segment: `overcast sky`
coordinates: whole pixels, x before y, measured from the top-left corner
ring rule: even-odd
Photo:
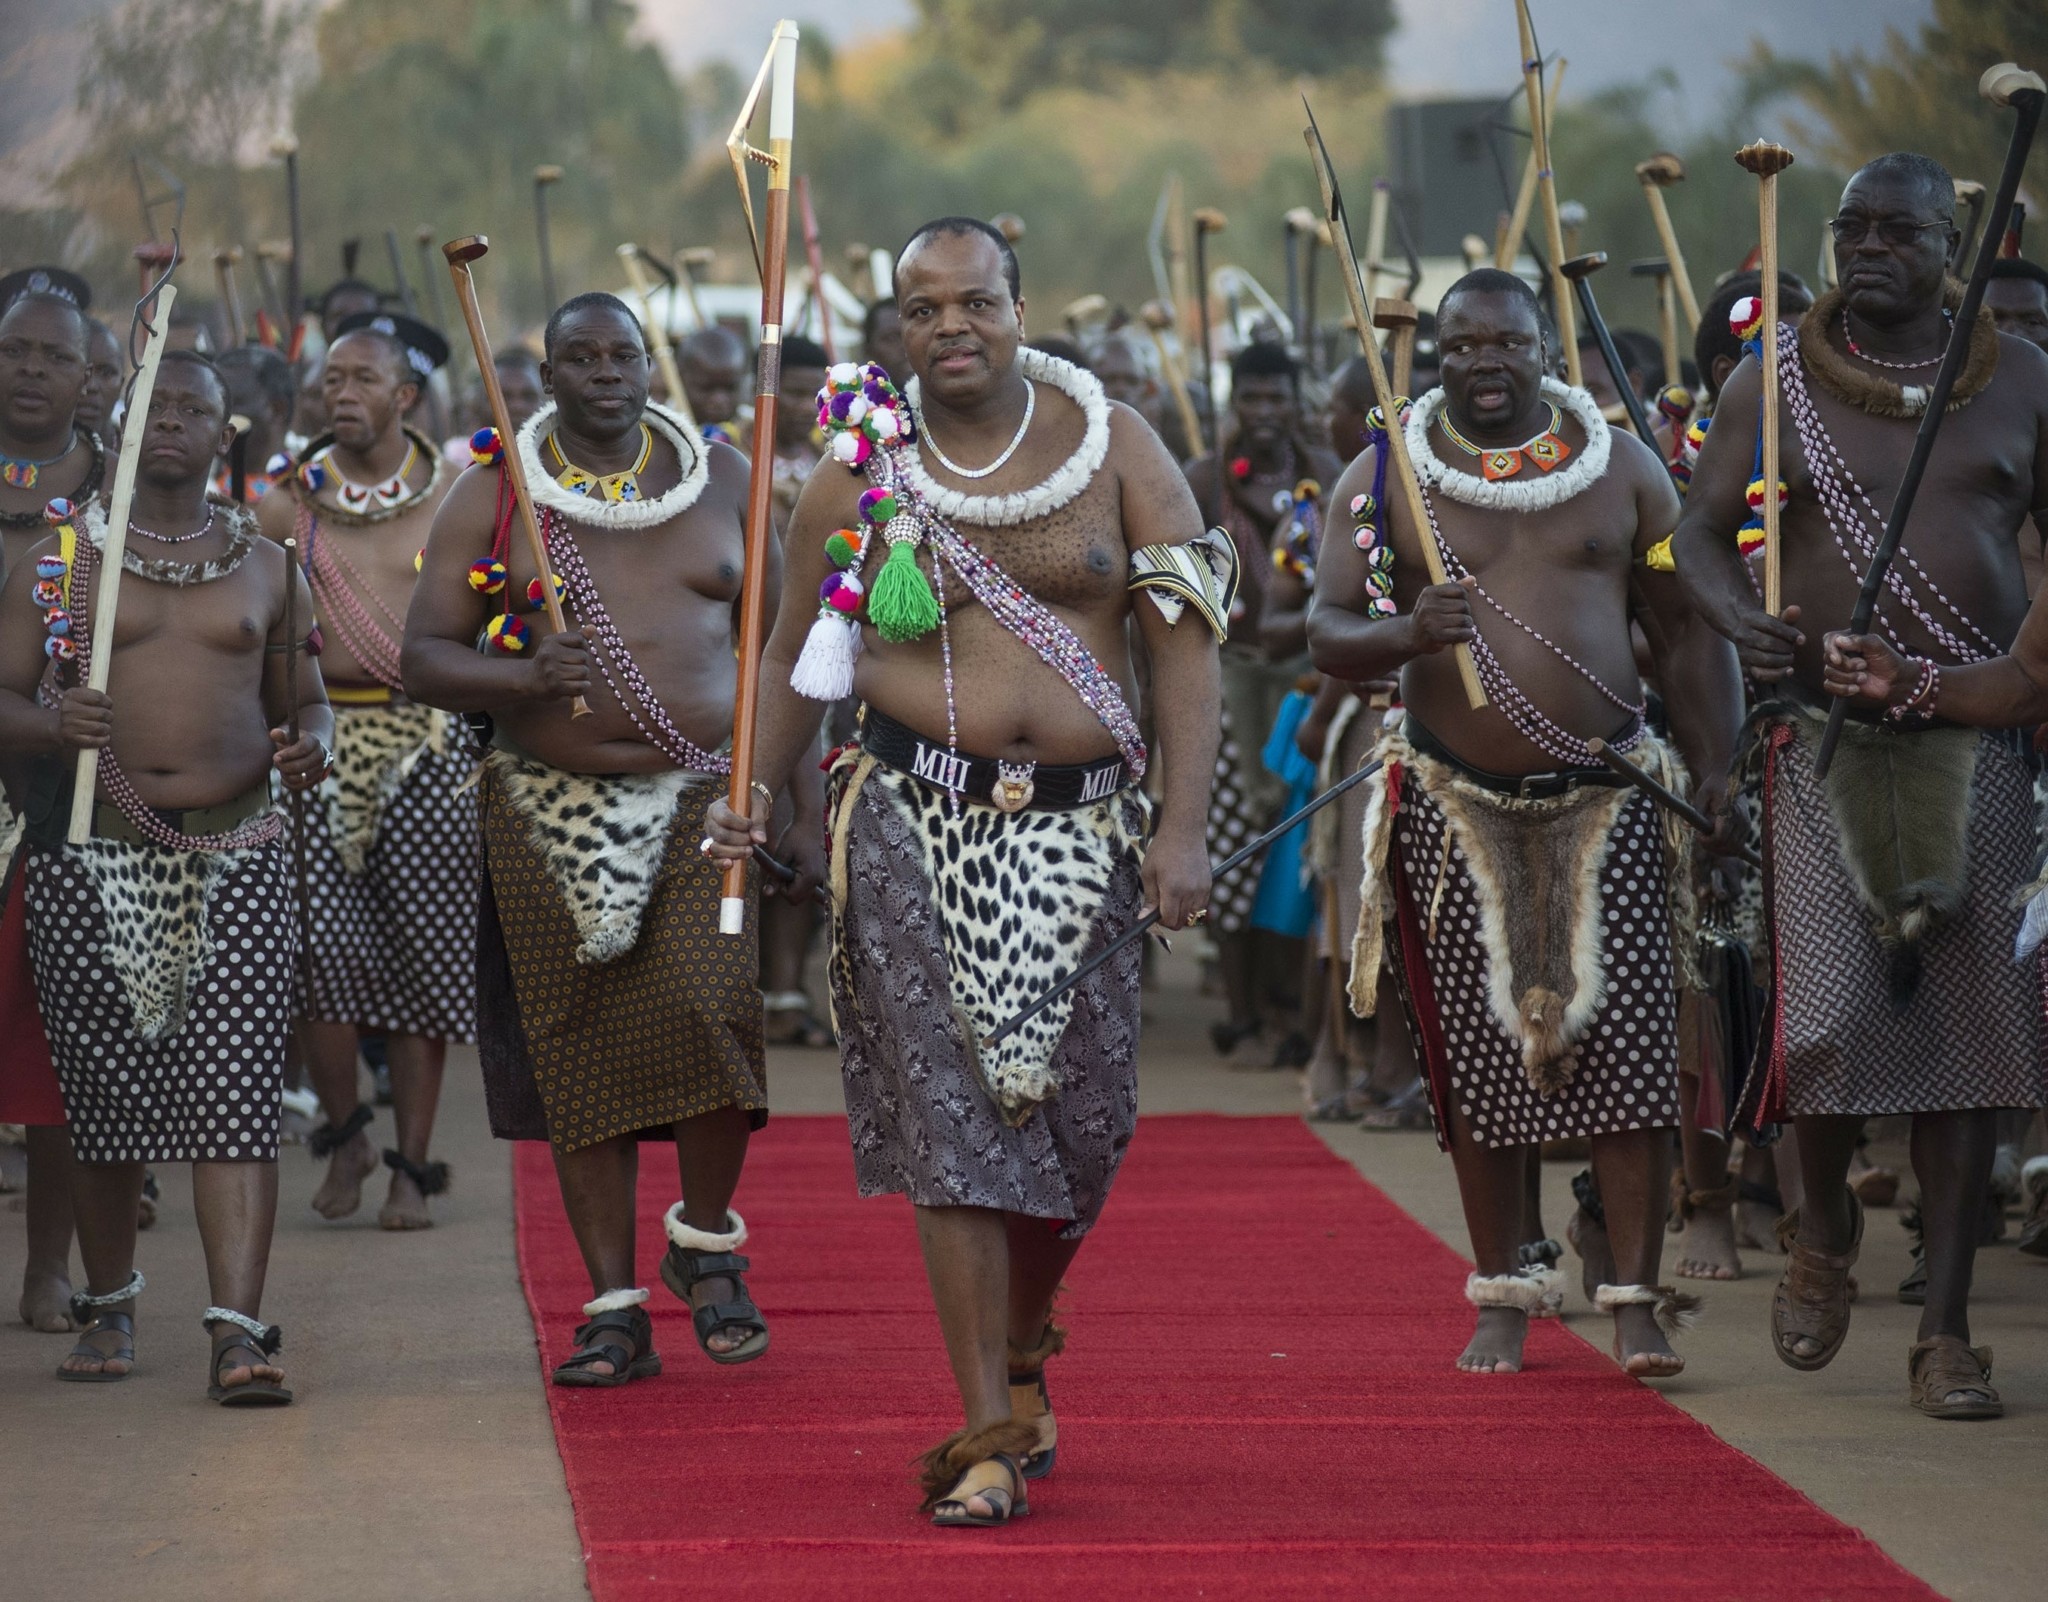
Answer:
[[[1569,58],[1567,94],[1635,81],[1660,68],[1671,68],[1684,80],[1682,115],[1701,119],[1717,109],[1732,79],[1728,62],[1747,53],[1752,38],[1766,37],[1780,53],[1823,60],[1830,52],[1877,45],[1886,25],[1911,30],[1932,16],[1932,0],[1716,0],[1712,5],[1686,5],[1680,0],[1537,0],[1534,8],[1542,49]],[[1490,92],[1512,86],[1518,67],[1512,4],[1505,0],[1397,0],[1404,22],[1390,43],[1391,82],[1402,97]],[[864,0],[857,6],[829,0],[639,0],[647,26],[681,66],[720,56],[750,65],[757,63],[777,17],[817,23],[840,45],[909,22],[915,10],[910,0]]]

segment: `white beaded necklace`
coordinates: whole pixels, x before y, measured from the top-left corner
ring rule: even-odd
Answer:
[[[677,415],[657,403],[647,403],[643,419],[652,430],[668,442],[677,455],[681,475],[678,483],[663,495],[649,499],[612,501],[596,498],[565,488],[542,461],[539,446],[557,416],[557,406],[550,400],[532,414],[518,432],[517,445],[534,506],[556,511],[571,522],[612,529],[644,529],[659,526],[689,509],[700,498],[708,480],[708,448],[694,438]]]
[[[1449,399],[1442,387],[1416,400],[1410,411],[1405,434],[1409,452],[1423,486],[1439,488],[1454,501],[1483,509],[1529,513],[1556,507],[1587,489],[1606,472],[1611,452],[1611,430],[1588,391],[1568,387],[1554,378],[1544,377],[1540,392],[1579,423],[1587,442],[1574,461],[1540,478],[1490,481],[1447,465],[1436,453],[1430,439],[1430,426]]]
[[[927,445],[943,466],[958,477],[974,480],[991,476],[1008,462],[1024,441],[1035,411],[1036,386],[1026,379],[1027,402],[1020,425],[1006,448],[989,465],[976,469],[967,469],[957,464],[939,447],[923,413],[913,408],[921,440]]]
[[[973,495],[938,484],[922,463],[919,446],[898,453],[905,479],[932,510],[948,521],[980,527],[1010,526],[1040,518],[1070,503],[1082,493],[1106,459],[1109,445],[1109,404],[1101,386],[1092,373],[1027,346],[1018,352],[1018,367],[1025,377],[1061,390],[1082,409],[1086,425],[1083,440],[1067,461],[1033,489],[1006,495]],[[919,383],[913,376],[905,392],[924,443],[923,420],[918,414]],[[1002,460],[982,472],[992,473]]]

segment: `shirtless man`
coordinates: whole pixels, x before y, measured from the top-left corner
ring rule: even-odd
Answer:
[[[2015,537],[2023,518],[2048,510],[2048,357],[1981,316],[1878,612],[1880,627],[1915,664],[1913,692],[1895,713],[1853,707],[1824,786],[1814,778],[1814,752],[1827,705],[1822,628],[1847,618],[1911,450],[1923,400],[1947,341],[1946,255],[1956,235],[1950,174],[1926,156],[1891,153],[1852,176],[1833,222],[1839,289],[1822,296],[1780,344],[1783,478],[1790,491],[1782,526],[1783,616],[1763,612],[1737,550],[1756,438],[1760,376],[1749,359],[1731,376],[1694,473],[1676,546],[1679,571],[1710,624],[1733,641],[1752,677],[1779,690],[1777,713],[1762,728],[1769,933],[1778,976],[1772,1056],[1757,1119],[1793,1123],[1804,1180],[1803,1203],[1781,1228],[1791,1247],[1773,1310],[1773,1350],[1798,1370],[1823,1368],[1846,1339],[1863,1215],[1845,1179],[1866,1117],[1911,1114],[1928,1276],[1918,1341],[1908,1353],[1909,1398],[1932,1418],[1985,1418],[2002,1414],[1985,1350],[1969,1346],[1968,1297],[2000,1108],[2040,1107],[2048,1089],[2039,972],[2014,962],[2015,890],[2032,878],[2035,853],[2032,752],[2025,737],[1944,726],[1941,668],[1993,659],[2010,649],[2027,607]]]
[[[327,1122],[308,1137],[309,1151],[330,1164],[311,1206],[329,1220],[354,1214],[380,1156],[366,1129],[374,1112],[360,1097],[358,1038],[370,1033],[386,1039],[397,1140],[381,1156],[392,1175],[378,1224],[389,1231],[430,1226],[427,1197],[447,1187],[447,1167],[431,1160],[430,1148],[448,1042],[473,1040],[476,813],[463,734],[450,715],[406,701],[398,669],[404,622],[417,576],[415,564],[452,477],[431,441],[403,425],[420,381],[398,337],[372,327],[339,334],[323,365],[323,404],[331,431],[311,441],[259,514],[267,535],[296,539],[323,629],[323,670],[335,710],[334,770],[305,809],[310,983],[304,1040],[310,1077]]]
[[[2001,331],[2048,349],[2048,268],[2024,259],[2011,258],[1994,261],[1983,305]]]
[[[96,318],[88,317],[88,356],[86,378],[74,416],[77,426],[98,434],[108,450],[117,450],[117,439],[112,424],[112,410],[125,382],[126,370],[125,352],[120,341],[108,325]]]
[[[741,391],[748,372],[748,352],[745,344],[732,330],[718,323],[689,334],[677,349],[678,368],[690,410],[707,440],[737,445],[743,440],[745,432],[741,417]]]
[[[893,377],[901,373],[907,379],[909,369],[904,344],[901,314],[893,296],[886,296],[870,304],[864,316],[862,330],[863,349],[868,362],[882,366]]]
[[[1516,276],[1480,268],[1450,288],[1437,310],[1443,387],[1417,404],[1407,433],[1432,525],[1415,529],[1380,445],[1355,460],[1335,488],[1342,526],[1325,539],[1309,633],[1319,669],[1354,682],[1400,670],[1406,723],[1381,741],[1390,786],[1366,814],[1366,892],[1353,957],[1353,1003],[1373,1011],[1384,948],[1380,908],[1389,896],[1440,1138],[1454,1159],[1477,1267],[1466,1288],[1479,1319],[1458,1368],[1488,1374],[1519,1371],[1528,1316],[1558,1305],[1553,1273],[1518,1274],[1518,1248],[1534,1238],[1526,1214],[1526,1159],[1539,1140],[1589,1136],[1618,1272],[1593,1298],[1614,1316],[1616,1356],[1633,1375],[1663,1377],[1683,1369],[1666,1336],[1696,1300],[1657,1283],[1672,1127],[1678,1124],[1675,957],[1686,934],[1682,887],[1692,840],[1596,759],[1585,743],[1596,736],[1681,788],[1683,770],[1644,725],[1629,619],[1642,621],[1670,695],[1673,728],[1703,805],[1718,806],[1741,700],[1733,653],[1695,617],[1674,577],[1647,570],[1643,558],[1671,532],[1680,511],[1667,472],[1626,429],[1605,425],[1589,395],[1549,380],[1535,294]],[[1489,704],[1470,709],[1450,646],[1473,650]],[[1570,931],[1541,928],[1529,911],[1571,895]],[[1429,585],[1420,542],[1434,537],[1452,582]]]
[[[1203,914],[1210,884],[1203,828],[1219,710],[1213,637],[1229,607],[1223,584],[1201,618],[1177,607],[1178,628],[1130,586],[1139,551],[1207,573],[1194,502],[1155,434],[1080,369],[1026,350],[1016,258],[1001,233],[979,220],[948,217],[918,229],[898,259],[896,293],[922,407],[919,447],[901,446],[911,408],[877,369],[834,368],[827,427],[837,450],[869,445],[866,476],[827,464],[812,476],[792,523],[782,613],[764,656],[757,770],[770,788],[803,766],[826,702],[855,689],[866,704],[860,741],[835,764],[831,790],[843,898],[835,908],[833,982],[857,1174],[863,1194],[905,1193],[911,1201],[966,1424],[925,1455],[925,1507],[940,1524],[998,1524],[1027,1511],[1024,1484],[1051,1469],[1056,1442],[1043,1365],[1064,1344],[1053,1295],[1103,1205],[1134,1126],[1140,954],[1134,946],[1001,1048],[973,1052],[961,1025],[987,1032],[1151,905],[1169,930]],[[1148,833],[1129,635],[1134,620],[1151,659],[1163,772],[1157,826]],[[751,822],[718,803],[709,810],[715,853],[737,859],[768,837],[759,798]],[[898,583],[906,554],[941,582]],[[988,966],[965,954],[987,938],[1002,955]],[[836,531],[867,528],[859,560]],[[817,597],[849,588],[853,614]],[[977,898],[962,886],[993,883],[996,902]],[[853,628],[866,644],[848,661]]]
[[[207,498],[213,460],[230,442],[225,386],[204,356],[177,350],[164,355],[147,414],[124,567],[107,692],[83,688],[87,657],[74,643],[90,633],[106,507],[94,501],[60,524],[0,589],[0,753],[34,759],[24,879],[31,963],[77,1152],[72,1194],[87,1282],[72,1311],[90,1326],[58,1373],[68,1381],[120,1381],[134,1366],[137,1216],[145,1163],[189,1162],[212,1302],[202,1315],[213,1337],[208,1395],[230,1406],[287,1403],[275,1329],[258,1321],[276,1203],[281,1088],[299,934],[270,778],[304,790],[324,771],[331,725],[316,663],[300,665],[297,741],[287,734],[286,585],[296,585],[297,630],[310,627],[310,596],[246,512]],[[93,837],[84,848],[65,844],[77,751],[101,751]]]
[[[81,504],[98,491],[109,469],[105,447],[90,431],[76,427],[75,414],[87,376],[89,349],[87,318],[71,300],[47,291],[31,291],[16,298],[0,316],[0,548],[8,574],[20,567],[24,555],[49,534],[42,512],[50,499],[62,497]]]
[[[754,915],[741,938],[716,934],[721,876],[699,849],[698,819],[726,779],[736,686],[735,614],[742,578],[748,463],[733,449],[695,440],[679,416],[646,400],[652,365],[640,323],[615,296],[585,293],[550,317],[542,375],[552,398],[518,443],[572,626],[550,634],[527,541],[514,525],[501,467],[480,465],[462,475],[437,517],[408,620],[403,672],[408,692],[426,704],[489,716],[494,726],[481,786],[486,889],[477,951],[481,1045],[494,1132],[505,1138],[547,1138],[592,1289],[574,1355],[554,1372],[557,1385],[612,1387],[661,1372],[636,1263],[635,1179],[642,1136],[672,1142],[683,1198],[667,1211],[662,1281],[691,1307],[698,1342],[716,1363],[748,1362],[767,1351],[769,1328],[744,1287],[746,1226],[732,1204],[749,1140],[767,1116]],[[807,898],[818,881],[817,781],[798,775],[798,820],[776,852],[803,867],[789,893]],[[477,586],[471,575],[494,563],[503,587]],[[571,717],[578,696],[592,715]]]

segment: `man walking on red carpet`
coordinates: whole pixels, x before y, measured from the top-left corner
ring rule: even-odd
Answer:
[[[1481,268],[1451,287],[1437,311],[1443,387],[1415,404],[1405,424],[1428,522],[1418,529],[1390,485],[1386,438],[1353,462],[1336,489],[1355,526],[1352,538],[1325,540],[1309,637],[1318,669],[1353,683],[1400,671],[1406,720],[1379,743],[1388,770],[1365,815],[1365,886],[1350,981],[1356,1007],[1374,1009],[1383,957],[1381,906],[1394,906],[1404,993],[1415,1022],[1440,1139],[1453,1154],[1478,1270],[1467,1283],[1478,1325],[1458,1367],[1485,1374],[1519,1371],[1529,1315],[1558,1306],[1554,1271],[1519,1273],[1518,1248],[1532,1239],[1524,1188],[1530,1149],[1543,1140],[1589,1136],[1614,1257],[1588,1290],[1615,1322],[1615,1354],[1634,1375],[1661,1378],[1684,1368],[1667,1340],[1697,1301],[1657,1282],[1672,1128],[1678,1124],[1675,978],[1690,942],[1690,835],[1602,763],[1587,742],[1596,736],[1674,788],[1685,788],[1679,760],[1647,727],[1628,625],[1637,616],[1652,644],[1676,737],[1707,798],[1719,798],[1741,702],[1733,651],[1693,614],[1675,578],[1644,565],[1680,515],[1668,472],[1633,435],[1608,426],[1588,394],[1548,378],[1537,299],[1519,277]],[[1470,707],[1448,647],[1471,649],[1488,704]],[[1422,551],[1432,540],[1451,582],[1428,584]]]
[[[999,230],[952,217],[921,227],[900,256],[895,285],[912,379],[905,400],[878,367],[832,369],[820,408],[836,462],[813,473],[792,516],[783,605],[765,655],[757,771],[773,789],[811,746],[827,703],[857,691],[864,704],[859,742],[835,758],[828,810],[834,907],[831,982],[860,1190],[910,1196],[966,1423],[924,1457],[925,1506],[939,1525],[996,1525],[1026,1511],[1025,1482],[1051,1470],[1057,1440],[1042,1368],[1065,1341],[1052,1307],[1062,1277],[1100,1212],[1135,1125],[1140,955],[1135,945],[998,1047],[975,1043],[1153,905],[1171,930],[1203,916],[1210,886],[1203,830],[1220,713],[1216,646],[1236,575],[1227,542],[1204,542],[1192,497],[1154,432],[1078,367],[1025,348],[1017,259]],[[1134,616],[1150,657],[1164,770],[1156,829],[1146,797],[1128,632]],[[766,838],[759,801],[750,822],[717,803],[709,813],[717,855],[737,859]],[[1177,586],[1142,605],[1137,592],[1165,575]]]

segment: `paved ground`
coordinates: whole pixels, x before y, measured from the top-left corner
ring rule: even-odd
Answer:
[[[145,1240],[140,1369],[122,1386],[62,1386],[48,1377],[68,1343],[0,1323],[0,1595],[32,1602],[91,1593],[177,1602],[189,1597],[570,1598],[583,1594],[578,1543],[539,1389],[530,1324],[513,1266],[507,1153],[487,1140],[471,1054],[455,1055],[440,1148],[459,1176],[434,1232],[387,1238],[373,1228],[375,1201],[347,1225],[325,1225],[306,1208],[318,1165],[289,1150],[268,1311],[283,1322],[298,1405],[278,1413],[232,1414],[204,1402],[203,1280],[184,1171],[166,1171],[163,1220]],[[2039,1513],[2048,1446],[2048,1266],[1996,1246],[1980,1254],[1978,1339],[1993,1344],[2012,1417],[1991,1425],[1931,1424],[1905,1408],[1904,1358],[1916,1315],[1889,1296],[1907,1261],[1895,1213],[1873,1213],[1861,1274],[1866,1293],[1844,1355],[1821,1375],[1800,1375],[1771,1360],[1763,1328],[1774,1265],[1760,1259],[1746,1281],[1708,1289],[1707,1318],[1685,1344],[1693,1368],[1665,1393],[1961,1602],[2030,1596],[2048,1569],[2048,1524]],[[1211,1005],[1193,998],[1183,950],[1151,1003],[1142,1097],[1147,1111],[1298,1112],[1294,1074],[1225,1072],[1200,1035]],[[1449,1167],[1427,1135],[1378,1135],[1336,1126],[1324,1138],[1419,1219],[1461,1249],[1462,1229]],[[828,1053],[776,1053],[771,1072],[777,1105],[788,1112],[837,1112],[836,1066]],[[0,1202],[0,1278],[10,1316],[21,1251],[21,1213]],[[1552,1164],[1545,1176],[1549,1226],[1562,1232],[1571,1167]],[[1701,1487],[1701,1541],[1741,1541],[1745,1532],[1716,1525],[1712,1487]],[[1571,1324],[1601,1341],[1602,1322],[1573,1295]]]

